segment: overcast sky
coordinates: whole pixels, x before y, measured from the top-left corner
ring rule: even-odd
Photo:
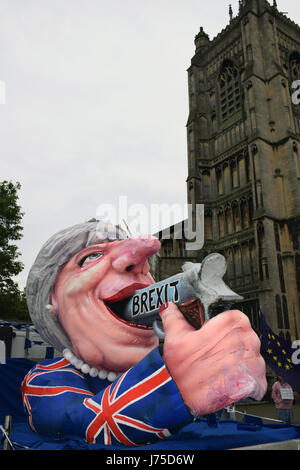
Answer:
[[[25,214],[23,238],[19,245],[25,269],[17,279],[23,289],[30,268],[42,244],[58,230],[95,216],[100,204],[111,203],[118,207],[118,196],[127,196],[128,204],[139,203],[150,208],[151,203],[185,204],[187,168],[186,149],[186,124],[188,113],[187,69],[194,54],[194,38],[202,25],[212,40],[229,21],[228,6],[231,1],[172,0],[0,0],[0,78],[5,84],[5,104],[0,104],[0,134],[1,178],[21,182],[20,203]],[[300,24],[299,0],[277,0],[278,8]],[[231,0],[234,14],[238,11],[238,0]]]

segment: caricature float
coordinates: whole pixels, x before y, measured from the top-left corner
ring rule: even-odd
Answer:
[[[89,443],[120,444],[134,446],[154,442],[167,437],[199,416],[217,411],[235,401],[249,396],[260,401],[266,392],[265,364],[260,354],[260,343],[246,316],[238,310],[228,310],[213,316],[214,307],[238,296],[227,287],[221,278],[224,273],[223,257],[216,255],[197,265],[188,262],[183,272],[164,282],[156,284],[150,273],[148,258],[159,250],[160,242],[153,237],[128,238],[125,232],[107,223],[93,220],[64,230],[53,236],[42,248],[29,274],[26,291],[29,310],[35,326],[44,340],[62,352],[63,356],[36,365],[25,377],[21,387],[24,406],[32,429],[38,433],[55,439],[68,435],[76,435]],[[191,295],[201,308],[187,308]]]

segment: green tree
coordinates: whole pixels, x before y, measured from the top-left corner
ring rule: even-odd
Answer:
[[[12,278],[18,274],[23,270],[23,265],[19,259],[20,255],[17,245],[13,242],[20,240],[22,236],[23,227],[21,225],[22,217],[24,215],[18,202],[18,192],[21,187],[19,182],[15,183],[8,181],[2,181],[0,184],[0,318],[5,319],[12,319],[27,320],[29,319],[24,292],[21,292],[17,284]]]

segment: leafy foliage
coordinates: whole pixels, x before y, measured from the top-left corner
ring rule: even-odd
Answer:
[[[29,319],[26,303],[25,293],[20,291],[18,285],[12,278],[18,274],[23,270],[23,265],[18,259],[20,255],[18,248],[13,242],[21,239],[23,228],[21,224],[23,213],[18,203],[18,191],[21,187],[20,183],[14,183],[10,181],[2,181],[0,184],[0,317],[6,320],[10,318],[24,320]]]

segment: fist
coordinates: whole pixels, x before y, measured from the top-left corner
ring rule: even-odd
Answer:
[[[266,392],[267,386],[266,378],[265,363],[260,354],[260,343],[259,339],[253,330],[246,315],[236,310],[224,312],[206,322],[200,330],[196,330],[188,324],[179,310],[174,304],[170,303],[160,313],[165,333],[165,338],[163,359],[185,402],[195,416],[199,416],[217,411],[243,398],[250,397],[260,401]]]

